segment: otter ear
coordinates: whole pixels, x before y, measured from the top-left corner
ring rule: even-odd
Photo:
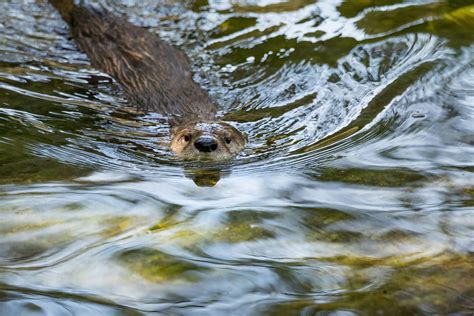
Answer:
[[[178,132],[179,128],[182,124],[180,124],[181,122],[181,118],[178,116],[171,116],[168,121],[168,123],[170,126],[171,135],[172,134],[174,134]]]
[[[178,132],[179,134],[180,129],[181,129],[179,124],[175,124],[174,122],[170,122],[170,135],[177,135]]]

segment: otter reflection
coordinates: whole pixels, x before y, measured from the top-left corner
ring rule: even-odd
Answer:
[[[216,185],[220,181],[221,177],[221,170],[217,169],[193,169],[189,168],[185,170],[185,176],[193,181],[197,186],[202,187],[212,187]]]

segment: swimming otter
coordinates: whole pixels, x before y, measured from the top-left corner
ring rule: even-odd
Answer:
[[[229,124],[216,119],[217,108],[209,96],[193,79],[188,58],[182,51],[161,40],[158,36],[149,32],[145,29],[134,25],[106,11],[75,5],[73,0],[49,0],[69,26],[73,38],[78,46],[90,59],[92,66],[110,75],[120,83],[129,101],[135,105],[139,110],[159,112],[168,116],[171,128],[171,140],[170,149],[181,158],[203,160],[227,160],[242,150],[247,142],[243,134]]]

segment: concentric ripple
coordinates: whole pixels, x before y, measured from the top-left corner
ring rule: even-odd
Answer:
[[[0,244],[0,314],[72,314],[76,315],[209,314],[264,315],[315,314],[320,315],[425,314],[471,314],[474,310],[473,294],[474,208],[473,170],[474,152],[474,3],[470,1],[383,0],[379,1],[330,0],[82,1],[95,6],[103,6],[182,48],[190,56],[198,81],[220,106],[220,116],[243,130],[251,140],[243,153],[230,163],[218,165],[178,161],[168,150],[168,120],[157,113],[137,113],[112,78],[93,69],[68,36],[68,28],[46,1],[9,0],[0,3]]]

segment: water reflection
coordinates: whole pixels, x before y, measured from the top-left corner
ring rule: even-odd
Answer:
[[[202,187],[212,187],[216,185],[219,181],[221,178],[221,171],[217,169],[189,169],[185,170],[185,176],[193,180],[196,185]]]
[[[221,117],[234,123],[249,136],[249,147],[228,165],[195,165],[179,161],[167,151],[168,124],[161,115],[137,113],[126,101],[112,79],[90,68],[86,57],[77,51],[57,13],[43,1],[10,1],[0,3],[0,285],[0,314],[89,314],[132,315],[164,312],[174,314],[230,313],[239,314],[369,314],[398,312],[402,314],[473,313],[474,190],[472,184],[474,77],[472,23],[473,4],[469,1],[213,1],[103,1],[99,3],[181,46],[189,54],[197,72],[196,78],[222,106]]]
[[[414,183],[409,192],[405,186],[396,188],[389,183],[384,187],[376,188],[368,184],[325,182],[305,177],[273,176],[269,178],[239,177],[224,178],[215,188],[198,188],[190,181],[182,178],[140,181],[97,174],[74,185],[51,184],[9,188],[3,196],[2,218],[8,219],[2,224],[2,282],[19,289],[29,288],[46,296],[51,290],[60,289],[64,294],[94,303],[93,297],[112,299],[118,304],[147,311],[177,311],[181,308],[199,309],[196,305],[205,304],[210,312],[231,309],[246,312],[246,303],[276,306],[280,304],[308,304],[310,299],[319,304],[336,304],[343,293],[342,307],[356,293],[363,297],[372,293],[391,300],[402,294],[405,285],[415,289],[420,286],[427,295],[438,295],[444,304],[427,298],[427,302],[444,306],[451,300],[468,303],[469,283],[459,281],[466,278],[471,268],[469,250],[472,246],[471,230],[472,218],[466,193],[451,201],[446,199],[464,187],[463,182],[452,182],[450,190],[435,179],[407,179],[406,183]],[[435,271],[412,281],[406,281],[424,269]],[[453,281],[467,286],[457,286],[448,296],[443,288],[450,287]],[[417,304],[408,297],[402,299],[410,310]],[[42,195],[41,202],[30,202]],[[449,279],[443,271],[452,271]],[[209,297],[213,297],[215,303],[209,303]]]

